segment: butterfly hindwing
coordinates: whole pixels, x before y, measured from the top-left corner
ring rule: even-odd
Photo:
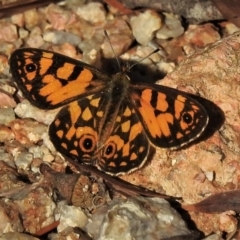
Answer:
[[[131,172],[137,169],[143,165],[146,161],[149,150],[149,142],[142,125],[134,109],[129,101],[123,101],[120,108],[116,119],[114,122],[112,130],[110,135],[101,149],[98,155],[96,164],[99,169],[108,173],[116,175],[122,174],[126,172]]]
[[[94,165],[94,159],[93,157],[98,148],[99,140],[99,126],[101,122],[101,118],[103,117],[101,107],[106,104],[106,100],[101,93],[97,93],[81,99],[77,101],[72,102],[68,105],[60,110],[55,119],[51,124],[49,128],[49,132],[50,138],[56,148],[62,153],[69,156],[79,159],[79,161]]]

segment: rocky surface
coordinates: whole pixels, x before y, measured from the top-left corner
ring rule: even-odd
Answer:
[[[240,161],[239,108],[240,94],[239,85],[240,33],[236,26],[226,21],[184,26],[180,16],[146,9],[129,15],[119,15],[118,10],[101,3],[82,3],[78,1],[66,1],[65,5],[52,4],[36,9],[31,9],[0,20],[0,177],[0,215],[3,220],[0,226],[0,239],[37,239],[48,232],[48,239],[115,239],[110,237],[124,227],[123,239],[166,239],[172,236],[186,236],[190,239],[224,239],[225,235],[233,236],[237,228],[238,220],[232,213],[205,213],[189,211],[189,218],[182,220],[183,214],[179,215],[169,204],[160,199],[132,197],[128,198],[109,189],[101,178],[84,172],[77,172],[76,168],[67,162],[54,148],[49,139],[47,129],[59,109],[48,111],[39,109],[30,105],[19,91],[15,93],[16,88],[9,72],[8,58],[14,50],[20,47],[33,47],[51,50],[91,64],[106,71],[115,70],[114,64],[106,64],[108,58],[113,58],[114,54],[102,30],[107,30],[114,51],[123,61],[136,62],[142,59],[154,50],[156,46],[162,49],[157,53],[153,54],[131,69],[139,77],[139,81],[154,82],[175,88],[196,95],[195,97],[205,108],[209,115],[210,121],[205,132],[197,141],[181,150],[156,149],[143,167],[133,173],[122,176],[127,182],[175,197],[180,197],[179,204],[194,204],[215,193],[237,189],[240,181]],[[172,234],[161,232],[166,223],[162,219],[175,219],[174,223],[168,222]],[[47,164],[52,170],[41,167],[43,163]],[[148,233],[144,229],[153,229]]]

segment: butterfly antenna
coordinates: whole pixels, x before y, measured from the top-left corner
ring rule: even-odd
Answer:
[[[111,41],[108,34],[106,30],[104,30],[104,33],[106,37],[107,38],[113,53],[118,65],[119,69],[120,70],[121,70],[121,66],[119,60],[119,58],[117,57],[115,52],[111,43]]]
[[[158,48],[156,49],[146,56],[137,62],[131,65],[128,69],[129,72],[131,68],[132,70],[132,66],[133,67],[141,62],[146,59],[150,57],[148,56],[150,56],[155,53],[159,52],[159,51],[162,49]]]

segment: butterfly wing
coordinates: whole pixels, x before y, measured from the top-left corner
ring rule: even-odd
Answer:
[[[174,89],[159,85],[132,85],[129,89],[129,96],[134,106],[136,112],[141,122],[143,123],[144,129],[150,141],[154,146],[166,148],[178,148],[185,145],[199,137],[205,128],[208,122],[208,116],[205,110],[200,104],[185,93]]]
[[[80,161],[85,163],[94,165],[94,155],[98,148],[99,140],[99,127],[103,114],[102,108],[107,104],[107,99],[104,98],[102,93],[101,92],[82,98],[77,101],[72,102],[60,110],[55,119],[49,126],[49,135],[52,142],[57,150],[62,153],[68,156],[79,159]]]
[[[67,106],[62,108],[49,128],[49,135],[52,142],[58,151],[66,155],[74,158],[84,163],[93,165],[99,168],[99,169],[112,175],[118,175],[123,173],[130,172],[140,167],[146,160],[149,149],[149,143],[147,137],[144,132],[143,126],[139,121],[134,109],[128,101],[123,101],[118,112],[116,119],[109,125],[100,132],[100,129],[103,123],[102,121],[105,107],[109,100],[104,93],[98,93],[71,103]],[[108,137],[104,140],[104,136]]]
[[[103,146],[98,153],[96,159],[96,165],[99,169],[112,175],[118,175],[131,172],[139,168],[144,164],[147,159],[148,154],[150,146],[148,139],[144,131],[143,125],[141,123],[131,103],[126,99],[121,104],[116,120],[114,124],[110,135]]]
[[[22,48],[14,51],[11,56],[9,62],[11,71],[14,79],[17,83],[19,88],[30,102],[37,107],[45,109],[52,109],[66,104],[80,97],[92,94],[103,89],[109,80],[105,74],[103,77],[102,73],[92,66],[60,54],[44,50],[31,48]]]

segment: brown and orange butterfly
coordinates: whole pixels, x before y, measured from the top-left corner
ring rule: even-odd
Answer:
[[[13,52],[10,59],[10,68],[13,76],[19,88],[32,104],[43,109],[52,109],[63,106],[49,128],[50,139],[58,151],[83,163],[90,164],[111,175],[118,175],[134,171],[142,166],[146,160],[151,146],[166,148],[177,148],[189,143],[201,135],[208,122],[208,116],[204,108],[196,101],[183,92],[164,86],[143,83],[133,84],[126,72],[121,72],[113,76],[106,75],[94,67],[63,55],[45,50],[29,48],[23,48]]]

